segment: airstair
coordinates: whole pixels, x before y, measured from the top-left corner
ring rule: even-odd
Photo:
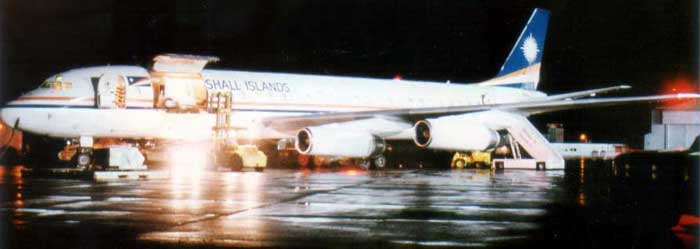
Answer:
[[[563,158],[560,154],[534,126],[524,116],[508,112],[495,110],[481,113],[480,120],[489,126],[501,130],[505,130],[509,133],[505,138],[509,140],[513,157],[512,159],[494,159],[493,165],[500,166],[505,166],[505,168],[551,169],[564,169],[565,163]],[[523,159],[522,149],[529,154],[532,159]]]

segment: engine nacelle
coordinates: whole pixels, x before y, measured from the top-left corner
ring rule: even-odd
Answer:
[[[415,132],[414,141],[419,147],[424,148],[461,151],[482,151],[495,148],[500,143],[500,135],[495,131],[490,129],[484,125],[476,122],[470,121],[468,117],[460,116],[450,116],[438,118],[422,120],[417,122],[414,127]]]
[[[320,127],[309,127],[299,131],[296,136],[295,147],[298,152],[303,154],[329,156],[336,156],[364,158],[376,155],[383,153],[386,147],[385,141],[381,138],[375,135],[369,133],[358,131],[350,131],[336,128]]]

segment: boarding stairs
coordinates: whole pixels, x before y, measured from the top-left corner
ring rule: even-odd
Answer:
[[[522,153],[521,149],[531,156],[538,165],[544,163],[547,169],[564,169],[564,159],[560,154],[548,141],[524,116],[509,112],[495,110],[482,113],[481,121],[489,127],[508,131],[508,136],[511,141],[511,150],[516,160],[522,159]]]

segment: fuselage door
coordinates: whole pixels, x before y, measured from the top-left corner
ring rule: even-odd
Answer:
[[[111,109],[112,108],[126,108],[126,83],[123,76],[117,74],[109,73],[104,73],[99,79],[97,85],[96,98],[96,102],[97,108]]]

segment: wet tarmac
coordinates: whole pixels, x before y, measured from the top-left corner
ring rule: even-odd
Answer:
[[[223,247],[307,248],[567,248],[684,248],[682,241],[665,225],[648,227],[638,212],[631,215],[610,208],[609,184],[586,172],[584,168],[554,171],[510,170],[499,172],[472,169],[454,170],[393,170],[369,172],[357,170],[310,171],[269,169],[264,172],[173,172],[172,178],[157,180],[121,180],[99,182],[88,180],[25,177],[20,174],[19,167],[8,168],[0,167],[0,221],[0,248],[200,248]]]

